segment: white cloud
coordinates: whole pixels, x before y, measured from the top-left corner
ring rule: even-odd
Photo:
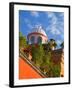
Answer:
[[[46,13],[48,17],[48,18],[52,18],[54,15],[54,13],[52,12],[46,12]]]
[[[59,45],[63,42],[60,40],[55,41],[57,42],[57,45]]]
[[[64,22],[62,21],[58,21],[57,24],[57,29],[62,33],[60,34],[64,34]]]
[[[34,28],[33,27],[29,19],[25,18],[27,19],[24,19],[25,22],[30,29]]]
[[[31,30],[33,27],[29,22],[27,25]]]
[[[36,27],[42,26],[42,24],[38,22],[37,23],[35,26]]]
[[[54,15],[51,20],[52,24],[52,25],[56,25],[57,23],[57,17]]]
[[[46,12],[46,13],[48,17],[49,20],[50,18],[50,25],[48,25],[48,28],[47,26],[46,31],[48,31],[52,33],[54,35],[58,35],[64,33],[63,29],[64,23],[63,21],[59,20],[58,19],[58,18],[55,14],[54,12]],[[63,13],[58,14],[61,15],[59,16],[63,18]]]
[[[31,11],[31,15],[35,17],[39,17],[39,13],[36,11]]]
[[[55,35],[60,35],[62,33],[60,31],[55,28],[57,27],[52,27],[51,33]]]

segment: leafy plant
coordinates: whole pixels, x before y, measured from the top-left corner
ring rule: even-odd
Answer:
[[[35,45],[32,46],[32,51],[31,49],[32,53],[32,60],[36,65],[36,66],[40,67],[40,66],[43,61],[42,58],[43,60],[44,51],[42,45],[40,45],[42,44],[38,45],[37,49]]]
[[[64,41],[60,44],[61,48],[64,48]]]
[[[59,63],[58,65],[54,65],[52,69],[53,77],[59,77],[60,75],[61,67]]]
[[[25,48],[27,45],[27,41],[25,35],[24,37],[20,31],[19,34],[19,47],[21,48]]]
[[[40,68],[41,68],[44,73],[46,74],[50,71],[51,65],[51,52],[45,52],[44,56],[43,57],[43,61]]]
[[[54,39],[50,39],[50,41],[48,43],[49,50],[54,50],[57,46],[57,44],[55,40]]]

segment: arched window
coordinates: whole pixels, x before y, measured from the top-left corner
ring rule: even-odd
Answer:
[[[38,44],[42,43],[42,38],[40,37],[38,37],[37,42]]]
[[[35,40],[35,37],[33,35],[30,40],[31,44],[34,44]]]

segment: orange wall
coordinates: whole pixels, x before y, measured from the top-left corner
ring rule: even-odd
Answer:
[[[27,79],[38,78],[42,78],[33,68],[29,65],[21,58],[19,58],[19,79]]]

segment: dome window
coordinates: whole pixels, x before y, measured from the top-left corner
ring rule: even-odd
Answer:
[[[39,44],[43,43],[42,42],[42,38],[40,37],[38,37],[37,42]]]
[[[35,40],[35,37],[33,35],[30,40],[31,44],[34,44]]]

